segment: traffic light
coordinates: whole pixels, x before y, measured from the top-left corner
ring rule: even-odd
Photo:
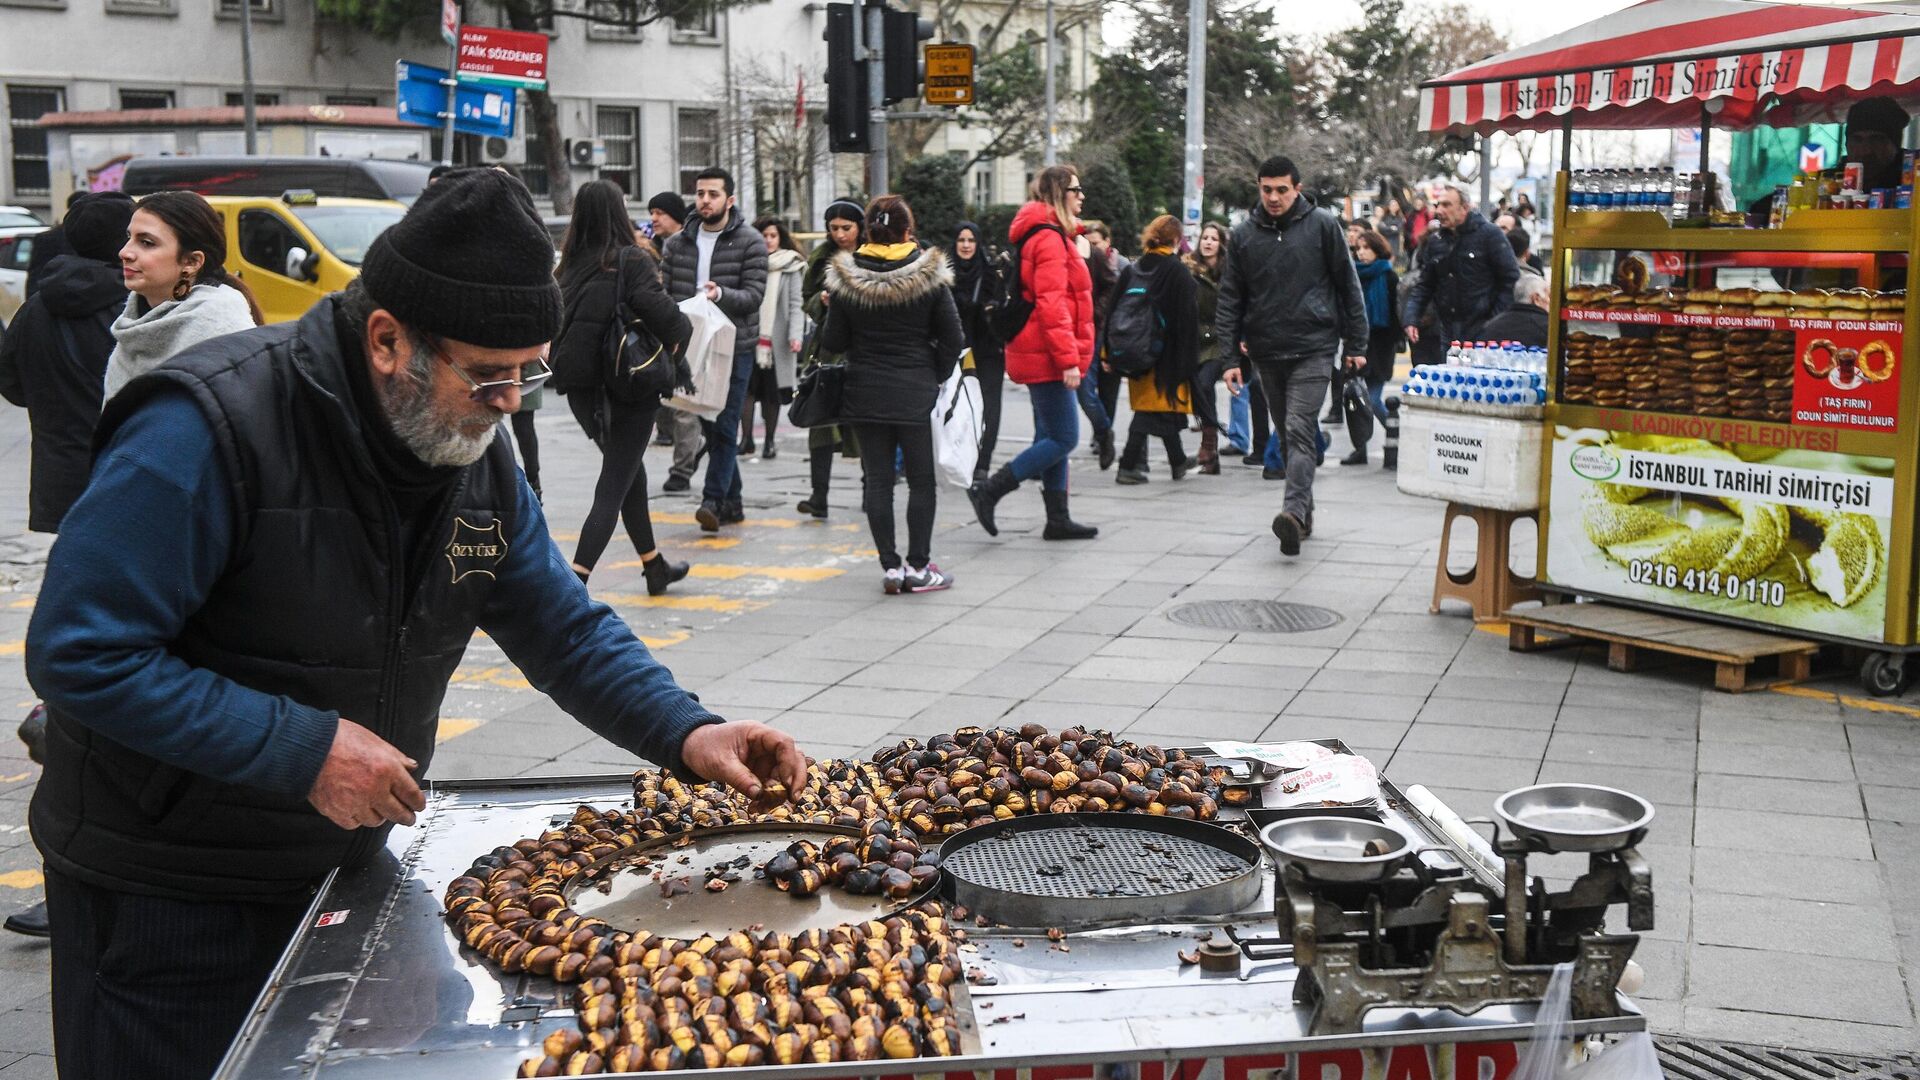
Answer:
[[[922,80],[922,67],[919,43],[931,39],[935,33],[934,23],[911,12],[896,11],[888,7],[885,12],[884,53],[884,84],[886,104],[917,99],[920,95]]]
[[[827,118],[829,150],[836,153],[867,153],[870,149],[870,97],[867,60],[855,60],[856,19],[863,14],[855,4],[829,2],[826,6],[827,78],[828,99]]]

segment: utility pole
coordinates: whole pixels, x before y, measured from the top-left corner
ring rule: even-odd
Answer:
[[[865,7],[865,47],[871,107],[868,164],[869,198],[891,191],[888,155],[888,139],[885,66],[886,6],[883,0],[872,0]]]
[[[1184,180],[1184,229],[1190,241],[1197,244],[1203,209],[1205,122],[1205,61],[1208,9],[1207,0],[1189,0],[1189,35],[1186,136]]]
[[[1045,118],[1046,131],[1044,153],[1044,165],[1050,167],[1058,164],[1058,149],[1056,103],[1056,29],[1054,0],[1045,0],[1045,21],[1046,41],[1044,54],[1045,64]]]
[[[1479,152],[1480,158],[1480,183],[1479,204],[1483,212],[1487,210],[1491,197],[1491,174],[1492,156],[1490,150],[1490,134],[1481,136]]]
[[[455,123],[457,115],[457,101],[459,50],[459,41],[464,18],[464,13],[457,0],[455,0],[452,38],[446,83],[447,90],[446,103],[446,121],[443,136],[443,148],[441,165],[452,166],[455,138]]]
[[[257,130],[255,90],[252,57],[252,39],[251,0],[239,0],[243,73],[243,95],[244,137],[245,155],[250,156],[257,154]]]

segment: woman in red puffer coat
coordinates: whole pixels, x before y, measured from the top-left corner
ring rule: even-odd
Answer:
[[[1024,326],[1006,345],[1006,376],[1028,388],[1034,419],[1034,439],[1028,449],[968,491],[978,519],[990,536],[999,533],[993,516],[998,501],[1025,480],[1040,476],[1047,520],[1043,535],[1046,540],[1091,539],[1098,529],[1073,523],[1068,512],[1068,456],[1078,441],[1077,391],[1094,355],[1092,284],[1086,265],[1074,242],[1081,230],[1079,214],[1084,198],[1076,173],[1068,166],[1052,166],[1042,171],[1033,181],[1032,198],[1016,215],[1008,233],[1019,264],[1020,289],[1034,307]]]

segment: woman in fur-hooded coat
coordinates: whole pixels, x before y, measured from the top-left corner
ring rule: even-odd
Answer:
[[[865,245],[853,252],[836,254],[827,266],[827,290],[832,299],[820,334],[822,351],[848,355],[840,418],[845,423],[927,423],[941,385],[956,365],[964,348],[964,336],[950,291],[952,273],[945,254],[937,249],[922,250],[910,242]]]

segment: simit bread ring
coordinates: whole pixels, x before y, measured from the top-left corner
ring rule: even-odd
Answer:
[[[1837,347],[1830,339],[1818,339],[1808,344],[1801,357],[1801,364],[1808,373],[1816,378],[1825,378],[1835,367],[1835,354]],[[1824,354],[1824,363],[1821,363],[1815,354]]]
[[[1893,374],[1896,360],[1894,352],[1884,340],[1875,340],[1862,349],[1859,358],[1859,370],[1862,377],[1870,382],[1883,382]],[[1884,358],[1884,365],[1876,367],[1875,358]]]
[[[1636,256],[1629,256],[1620,263],[1615,272],[1615,283],[1630,293],[1638,293],[1644,290],[1648,282],[1649,274],[1647,264]]]

